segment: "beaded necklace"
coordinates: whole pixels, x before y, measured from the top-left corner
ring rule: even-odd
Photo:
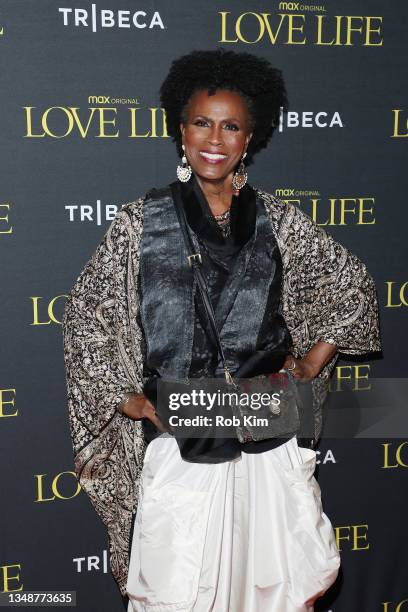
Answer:
[[[224,237],[226,237],[230,236],[231,232],[230,221],[230,209],[227,209],[225,212],[219,215],[214,215],[214,219],[215,219]]]

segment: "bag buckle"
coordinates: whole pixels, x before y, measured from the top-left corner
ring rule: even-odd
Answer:
[[[202,264],[202,258],[200,253],[197,253],[190,255],[187,257],[189,265],[190,265],[191,267],[196,260],[197,257],[197,262],[200,264]]]

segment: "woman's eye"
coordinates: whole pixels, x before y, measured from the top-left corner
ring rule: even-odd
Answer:
[[[226,124],[226,126],[225,126],[228,130],[237,131],[239,130],[239,127],[235,124]]]
[[[202,126],[206,126],[209,124],[206,121],[199,119],[194,122],[194,125]]]

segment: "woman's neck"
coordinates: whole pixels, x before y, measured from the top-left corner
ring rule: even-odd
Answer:
[[[207,201],[211,211],[215,215],[219,215],[223,213],[231,207],[232,198],[235,192],[232,186],[232,177],[228,177],[220,181],[208,181],[195,175],[198,183]]]

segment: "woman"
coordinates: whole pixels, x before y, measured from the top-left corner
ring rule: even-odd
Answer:
[[[193,52],[175,61],[160,91],[169,130],[182,157],[176,182],[123,206],[69,294],[63,322],[69,410],[77,477],[108,529],[112,571],[130,611],[302,612],[313,609],[313,603],[336,579],[340,562],[331,523],[322,510],[319,486],[313,476],[317,456],[313,448],[302,447],[296,436],[242,444],[232,439],[223,441],[207,462],[184,461],[175,438],[163,433],[164,426],[143,391],[149,373],[182,379],[218,376],[223,367],[191,269],[175,209],[175,199],[180,199],[205,277],[229,369],[235,373],[251,353],[270,342],[284,355],[281,365],[302,381],[312,381],[314,409],[314,446],[322,430],[322,405],[338,353],[357,354],[380,350],[376,293],[373,280],[360,260],[328,235],[298,208],[247,184],[245,164],[269,141],[278,122],[280,108],[288,106],[281,72],[256,56],[220,50]],[[145,424],[153,425],[156,435],[147,447]]]

